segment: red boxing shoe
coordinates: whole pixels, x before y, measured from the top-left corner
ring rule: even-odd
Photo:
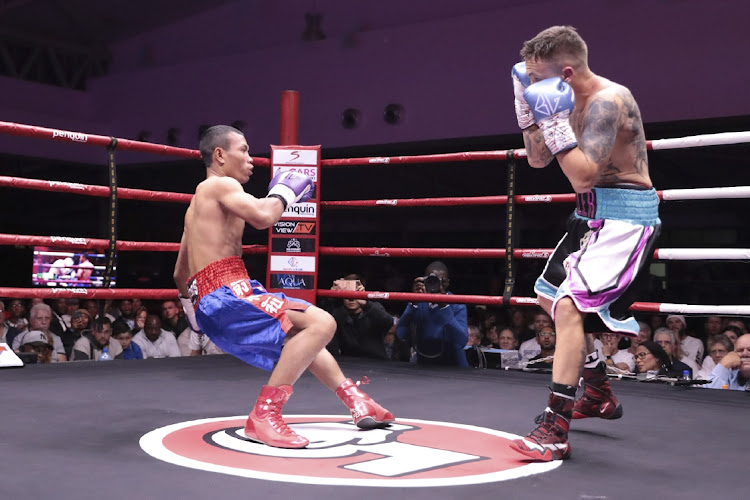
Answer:
[[[370,429],[386,427],[391,423],[395,421],[394,415],[382,407],[361,390],[351,379],[347,379],[336,391],[336,394],[350,410],[356,426],[363,429]]]
[[[623,416],[623,411],[622,406],[618,401],[613,392],[603,364],[601,363],[595,368],[585,368],[583,373],[584,383],[584,393],[581,398],[576,401],[573,408],[572,419],[580,419],[594,417],[606,419],[617,419]]]
[[[309,440],[297,434],[288,427],[282,416],[282,407],[287,402],[293,391],[292,386],[288,385],[283,385],[279,387],[264,385],[253,409],[249,416],[245,428],[245,433],[248,438],[273,447],[286,448],[304,448],[309,444]]]
[[[562,416],[547,408],[543,414],[543,418],[538,427],[525,437],[511,441],[510,448],[536,461],[548,461],[565,459],[571,455],[571,449],[568,438],[569,421]]]

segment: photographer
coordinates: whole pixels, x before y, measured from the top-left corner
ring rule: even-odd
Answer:
[[[462,366],[469,366],[464,351],[468,338],[467,310],[465,305],[420,302],[407,305],[397,327],[397,337],[409,340],[417,355],[417,363],[422,364],[432,364]],[[415,293],[449,294],[448,289],[450,282],[447,267],[440,260],[427,265],[425,276],[414,278],[412,290]]]
[[[342,304],[335,307],[330,312],[336,321],[337,327],[334,337],[326,348],[335,356],[350,356],[376,358],[386,360],[385,336],[394,323],[393,316],[388,313],[380,303],[361,299],[343,299]],[[351,274],[333,282],[332,290],[366,291],[361,279],[357,274]]]

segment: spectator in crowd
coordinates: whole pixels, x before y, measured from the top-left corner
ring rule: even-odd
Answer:
[[[730,339],[725,335],[720,333],[709,337],[707,345],[708,355],[704,360],[701,368],[696,377],[705,380],[710,380],[711,374],[717,363],[721,361],[725,355],[734,350],[734,345]]]
[[[53,362],[54,347],[50,342],[46,334],[40,331],[33,330],[22,333],[20,337],[20,352],[29,353],[34,351],[37,355],[37,363],[49,363]]]
[[[100,301],[92,299],[86,299],[81,302],[81,308],[86,309],[93,320],[100,318]],[[110,321],[110,323],[114,322],[115,318],[110,314],[104,312],[104,317],[107,317]]]
[[[29,331],[29,319],[26,317],[27,311],[24,299],[12,298],[8,304],[9,316],[6,321],[9,326],[15,328],[20,332]]]
[[[144,329],[147,316],[148,316],[148,311],[145,307],[141,306],[137,308],[134,314],[134,325],[131,329],[132,336],[134,336]]]
[[[136,311],[133,307],[133,303],[132,299],[121,299],[118,308],[120,313],[116,320],[113,323],[113,330],[116,324],[121,323],[127,326],[127,330],[132,330],[135,326],[135,315]]]
[[[407,342],[398,338],[396,334],[399,317],[397,316],[393,316],[394,320],[393,324],[385,336],[384,341],[386,352],[386,356],[389,361],[395,361],[406,362],[410,361],[411,353],[410,348]]]
[[[189,322],[185,317],[180,315],[181,305],[177,300],[164,300],[161,305],[162,313],[162,329],[173,333],[176,339],[184,332],[186,328],[190,328]]]
[[[721,334],[722,334],[728,337],[734,347],[739,336],[743,335],[742,330],[736,326],[732,325],[728,325],[723,328]]]
[[[71,319],[74,312],[80,308],[80,303],[79,299],[75,298],[69,298],[65,300],[65,312],[61,316],[61,318],[67,329],[71,327]]]
[[[85,331],[89,330],[93,320],[90,316],[89,312],[85,309],[79,309],[72,314],[71,321],[71,327],[69,328],[60,336],[68,359],[71,359],[73,348],[76,343],[81,337]]]
[[[738,328],[743,334],[748,334],[748,329],[747,324],[744,318],[735,317],[726,319],[725,326],[734,326]]]
[[[687,323],[684,315],[669,315],[667,318],[667,327],[673,331],[676,339],[680,344],[684,356],[693,361],[698,367],[704,356],[704,346],[701,340],[687,334]]]
[[[492,326],[496,325],[498,321],[499,312],[493,309],[485,309],[481,316],[482,318],[480,328],[483,335],[485,339],[486,339]]]
[[[635,357],[627,350],[620,350],[618,347],[619,342],[622,335],[616,333],[604,332],[599,335],[602,343],[602,354],[605,359],[606,368],[608,372],[620,373],[620,371],[633,372],[635,367]]]
[[[541,353],[541,349],[536,332],[540,332],[542,328],[547,327],[553,328],[553,323],[551,317],[543,310],[539,307],[534,313],[532,325],[532,329],[535,333],[533,338],[527,340],[522,342],[519,349],[522,361],[527,362]]]
[[[537,369],[552,369],[554,359],[546,359],[554,356],[556,344],[556,335],[554,329],[550,326],[543,326],[537,331],[536,338],[540,348],[540,353],[536,356],[530,359],[526,368]]]
[[[12,347],[14,338],[21,333],[17,328],[10,326],[7,322],[5,312],[5,303],[0,299],[0,343],[5,343]]]
[[[468,324],[468,335],[467,346],[473,347],[474,346],[479,346],[482,341],[482,336],[479,326],[472,324]]]
[[[630,339],[630,345],[627,351],[634,355],[638,346],[643,342],[652,340],[652,332],[651,328],[649,324],[643,321],[638,322],[640,328],[639,331],[638,336]]]
[[[465,304],[445,304],[434,302],[409,302],[406,307],[397,326],[397,338],[408,339],[416,353],[416,361],[420,364],[432,364],[451,365],[467,367],[468,363],[464,351],[468,338],[467,311]],[[450,279],[447,267],[441,261],[435,261],[427,266],[424,277],[418,277],[413,280],[412,293],[449,294]]]
[[[670,358],[673,371],[681,376],[687,370],[691,377],[700,370],[700,366],[695,363],[692,359],[685,356],[682,350],[681,344],[677,341],[675,333],[671,328],[658,328],[654,333],[654,342],[661,346]]]
[[[644,341],[637,347],[635,356],[636,360],[636,366],[638,373],[663,376],[681,376],[682,372],[678,372],[674,370],[669,356],[663,348],[655,342],[651,341]]]
[[[148,315],[146,319],[144,329],[138,333],[133,337],[133,341],[141,348],[144,358],[180,357],[181,353],[178,345],[173,333],[162,329],[160,317],[155,315]]]
[[[709,388],[721,389],[725,386],[731,390],[750,390],[750,334],[744,334],[738,338],[735,346],[735,350],[726,354],[717,364],[711,374],[711,383],[705,386]]]
[[[50,326],[50,331],[61,337],[68,327],[62,317],[67,312],[66,299],[62,298],[57,298],[48,301],[52,312],[52,316]]]
[[[133,337],[131,330],[127,328],[126,323],[119,323],[113,324],[112,331],[112,337],[118,341],[122,349],[122,359],[128,360],[143,359],[143,354],[139,345],[132,341]]]
[[[188,346],[190,350],[189,356],[213,355],[220,354],[224,354],[224,352],[213,343],[209,338],[209,337],[201,332],[197,332],[190,329],[189,334],[189,344]]]
[[[655,332],[657,328],[666,327],[666,319],[664,315],[657,313],[653,313],[649,318],[648,322],[652,332]]]
[[[499,334],[499,348],[505,350],[516,350],[518,347],[518,339],[514,330],[510,328],[503,328]]]
[[[345,298],[330,311],[337,324],[335,335],[326,348],[335,356],[348,356],[387,359],[384,340],[386,334],[393,325],[393,316],[386,311],[382,304],[364,299],[355,299]],[[365,291],[365,287],[359,275],[351,274],[333,282],[332,290],[344,290]]]
[[[497,324],[493,324],[488,327],[484,337],[481,342],[481,345],[488,348],[499,348],[499,333]]]
[[[108,317],[103,316],[94,320],[92,327],[82,335],[74,345],[71,361],[80,361],[89,360],[98,361],[106,348],[111,359],[123,359],[123,350],[118,340],[112,338],[112,323]]]
[[[63,362],[68,360],[61,338],[49,331],[52,314],[50,306],[44,303],[40,303],[33,306],[30,310],[28,324],[30,330],[37,330],[43,332],[54,347],[54,351],[52,357],[52,362]],[[14,339],[13,351],[18,351],[20,348],[20,335]]]
[[[716,315],[706,316],[703,326],[705,337],[707,339],[714,335],[721,333],[724,323],[724,318]]]
[[[528,318],[525,309],[516,307],[511,309],[510,316],[510,327],[514,332],[517,339],[521,343],[535,338],[535,331],[529,324]]]

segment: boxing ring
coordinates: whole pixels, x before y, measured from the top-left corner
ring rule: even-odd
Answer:
[[[100,498],[104,492],[114,498],[190,498],[254,496],[316,498],[438,498],[507,496],[514,498],[605,498],[658,497],[703,498],[718,491],[725,494],[745,492],[738,480],[745,469],[744,451],[738,444],[750,405],[747,393],[613,380],[614,389],[625,409],[625,417],[617,421],[577,420],[571,425],[572,458],[543,470],[524,469],[523,457],[499,448],[472,451],[476,459],[461,465],[427,468],[356,482],[363,477],[323,480],[302,474],[289,481],[274,472],[235,474],[223,469],[205,469],[156,457],[152,447],[144,445],[144,436],[178,423],[245,415],[267,374],[226,355],[191,358],[40,365],[0,372],[4,390],[2,443],[7,455],[2,468],[7,498],[38,498],[49,494],[61,498]],[[343,358],[340,363],[345,373],[354,378],[366,375],[372,382],[367,391],[394,414],[406,428],[442,428],[409,460],[420,461],[438,453],[441,440],[452,444],[454,429],[491,434],[492,430],[521,436],[530,430],[547,394],[548,375],[512,371],[441,368]],[[525,157],[523,149],[414,156],[374,157],[320,160],[321,168],[470,161],[502,161],[508,169],[507,195],[495,196],[319,201],[321,211],[353,209],[391,210],[415,207],[506,206],[506,248],[416,248],[319,246],[319,256],[402,258],[462,258],[503,260],[507,273],[502,296],[474,295],[437,295],[382,291],[356,292],[325,290],[316,278],[318,297],[398,301],[421,301],[527,307],[538,305],[534,297],[513,296],[517,262],[526,259],[547,259],[552,248],[516,248],[515,214],[526,205],[574,204],[575,194],[517,194],[515,184],[517,163]],[[0,297],[19,298],[175,299],[176,289],[110,289],[116,252],[178,252],[179,242],[118,241],[116,227],[117,202],[124,200],[188,204],[192,194],[123,188],[116,184],[114,153],[122,149],[197,160],[199,151],[0,121],[0,133],[105,147],[109,153],[110,185],[105,186],[0,176],[0,187],[68,193],[109,199],[113,223],[106,238],[9,234],[0,234],[0,245],[53,247],[75,251],[95,251],[106,260],[101,288],[32,288],[0,287]],[[344,406],[308,373],[295,386],[295,393],[284,411],[293,418],[344,416]],[[635,302],[632,311],[699,315],[750,316],[750,305],[720,305]],[[750,131],[648,141],[649,151],[749,143]],[[750,249],[659,248],[653,260],[750,260]],[[657,193],[663,202],[750,197],[750,186],[662,190]],[[296,145],[296,109],[282,102],[282,144]],[[478,470],[495,459],[520,472],[503,477]],[[257,259],[270,254],[269,245],[243,245],[243,253]],[[269,158],[253,158],[255,166],[270,167]],[[358,454],[379,454],[363,447]],[[320,459],[308,468],[317,468],[327,459]],[[217,448],[232,449],[228,440]]]

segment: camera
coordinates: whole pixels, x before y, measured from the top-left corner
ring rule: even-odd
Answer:
[[[436,294],[437,293],[441,293],[442,279],[433,273],[423,278],[424,280],[425,289],[426,293]]]

